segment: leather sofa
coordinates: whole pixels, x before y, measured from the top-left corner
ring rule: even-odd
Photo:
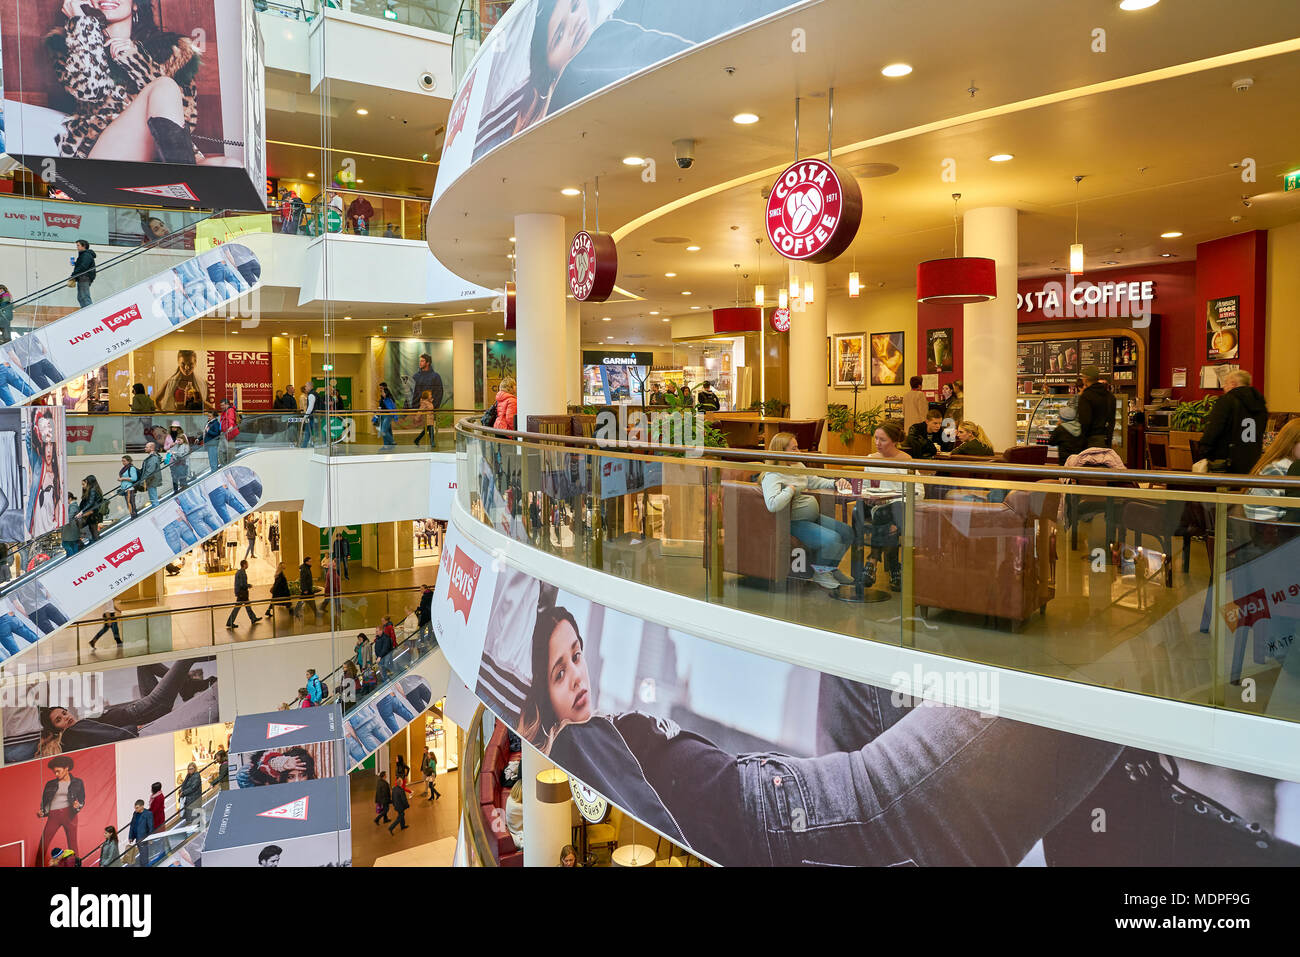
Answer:
[[[504,828],[497,830],[492,827],[494,821],[499,820],[504,824],[506,802],[511,790],[500,785],[501,775],[509,761],[521,758],[520,751],[509,752],[505,723],[497,721],[492,735],[486,747],[477,781],[478,795],[482,816],[488,830],[489,841],[495,841],[494,847],[499,866],[523,866],[523,852],[515,847],[513,839]]]

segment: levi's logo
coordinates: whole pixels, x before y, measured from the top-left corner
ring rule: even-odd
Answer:
[[[59,213],[46,211],[44,215],[45,224],[50,227],[70,228],[79,229],[81,224],[82,216],[78,214]]]
[[[444,153],[449,150],[457,135],[463,129],[476,74],[471,75],[453,105],[448,125],[448,131],[445,142]]]
[[[118,567],[140,554],[144,551],[141,539],[137,538],[113,553],[107,556],[106,560],[114,567]]]
[[[462,552],[459,546],[455,546],[450,570],[449,595],[454,612],[459,611],[467,624],[478,581],[482,568]]]
[[[303,797],[257,814],[258,816],[283,820],[306,821],[308,817],[309,796]]]
[[[68,443],[81,442],[91,442],[94,429],[93,425],[87,426],[66,426],[66,440]]]
[[[1252,626],[1257,622],[1271,618],[1267,597],[1264,589],[1260,589],[1226,605],[1222,611],[1228,626],[1233,629]]]
[[[133,305],[105,317],[103,323],[109,329],[114,331],[127,325],[136,320],[141,318],[141,312],[138,305]]]

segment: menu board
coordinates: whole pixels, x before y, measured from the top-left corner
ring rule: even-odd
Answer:
[[[1059,341],[1047,341],[1046,346],[1047,370],[1048,374],[1059,373],[1077,373],[1080,367],[1079,358],[1078,340],[1063,340]]]
[[[1036,376],[1043,375],[1046,370],[1046,343],[1040,342],[1022,342],[1017,344],[1017,368],[1018,375],[1027,376]]]
[[[1079,345],[1079,356],[1080,368],[1092,365],[1097,366],[1102,373],[1111,373],[1113,366],[1113,341],[1109,338],[1100,339],[1080,340]]]

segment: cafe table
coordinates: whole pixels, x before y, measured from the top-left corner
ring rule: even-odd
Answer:
[[[867,485],[865,480],[852,479],[854,494],[843,493],[836,499],[842,510],[842,520],[853,528],[853,537],[850,549],[852,583],[841,585],[830,593],[832,597],[842,601],[856,603],[876,603],[890,600],[891,591],[873,586],[869,588],[864,584],[864,571],[865,531],[869,521],[870,510],[877,505],[888,504],[902,499],[898,493],[873,490]],[[856,520],[857,505],[862,505],[863,522]],[[877,568],[877,581],[883,569]]]

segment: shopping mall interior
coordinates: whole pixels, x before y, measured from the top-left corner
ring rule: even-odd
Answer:
[[[0,0],[3,87],[0,189],[0,865],[15,867],[249,867],[1290,866],[1300,865],[1300,503],[1300,174],[1300,6],[1292,0],[1077,0],[1071,3],[818,0],[85,0],[42,5]]]

